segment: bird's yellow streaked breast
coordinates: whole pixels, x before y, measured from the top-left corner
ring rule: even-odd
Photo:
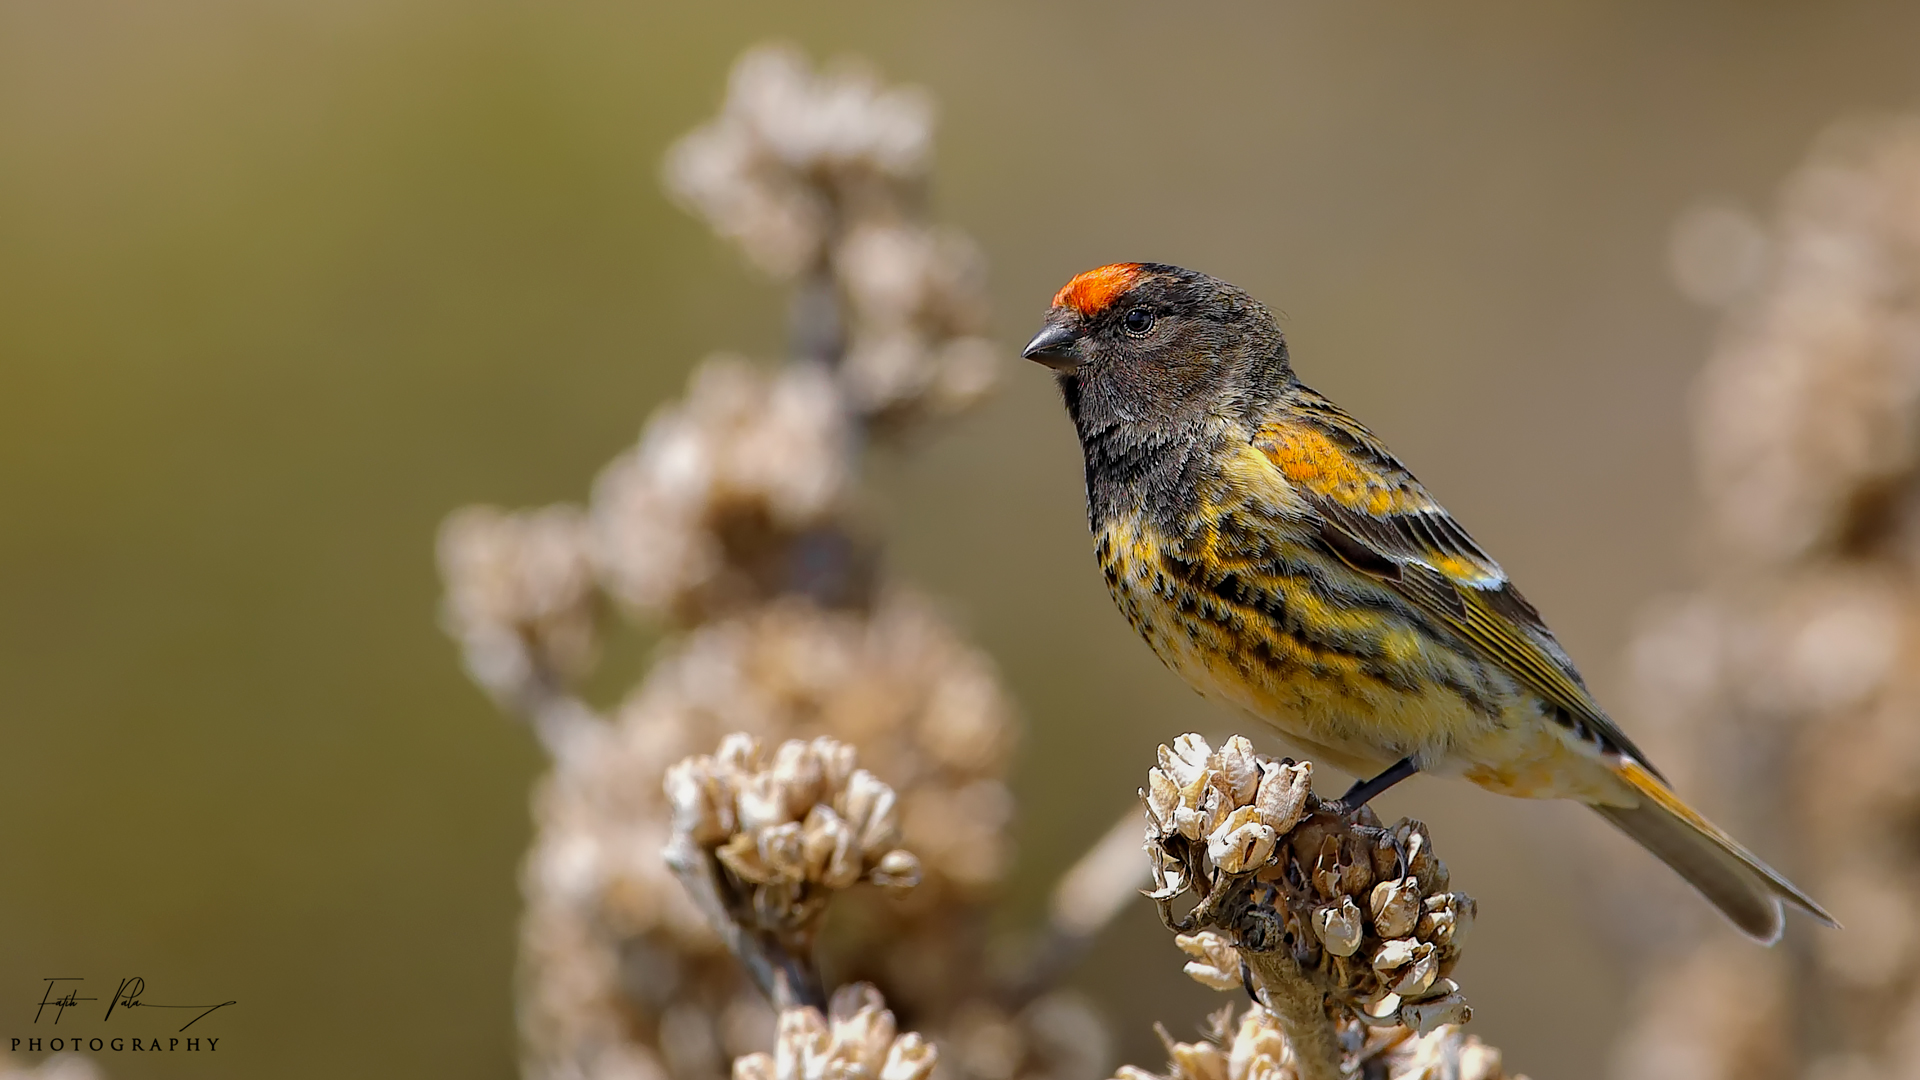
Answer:
[[[1535,797],[1557,794],[1568,747],[1552,725],[1539,723],[1539,704],[1506,673],[1447,641],[1383,587],[1354,572],[1299,527],[1261,508],[1201,497],[1192,533],[1176,537],[1138,513],[1109,518],[1098,533],[1097,552],[1108,587],[1123,614],[1158,656],[1202,695],[1270,724],[1301,753],[1358,776],[1373,775],[1404,756],[1417,755],[1428,770],[1460,774],[1493,791]]]

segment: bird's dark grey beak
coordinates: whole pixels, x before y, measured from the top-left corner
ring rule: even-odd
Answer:
[[[1076,347],[1081,339],[1077,329],[1071,326],[1049,321],[1022,351],[1023,358],[1035,361],[1062,372],[1070,372],[1079,366],[1080,358]]]

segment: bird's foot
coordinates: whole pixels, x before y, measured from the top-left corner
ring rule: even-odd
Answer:
[[[1375,797],[1419,771],[1419,766],[1413,756],[1404,758],[1373,778],[1357,781],[1337,800],[1323,804],[1323,809],[1343,818],[1350,818],[1371,801]]]

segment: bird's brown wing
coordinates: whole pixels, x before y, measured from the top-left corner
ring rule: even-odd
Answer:
[[[1289,391],[1289,408],[1276,413],[1255,435],[1253,445],[1320,518],[1322,539],[1348,566],[1382,581],[1561,712],[1565,721],[1611,749],[1626,753],[1645,765],[1646,758],[1591,697],[1573,664],[1536,611],[1512,585],[1505,573],[1369,430],[1325,398],[1302,386]]]

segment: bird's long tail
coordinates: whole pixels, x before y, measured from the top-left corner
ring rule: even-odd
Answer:
[[[1783,904],[1793,905],[1829,926],[1838,927],[1833,917],[1807,895],[1681,801],[1658,777],[1632,759],[1619,759],[1612,766],[1615,775],[1640,797],[1633,807],[1596,805],[1592,808],[1672,868],[1724,914],[1741,931],[1762,944],[1773,944],[1783,930]]]

